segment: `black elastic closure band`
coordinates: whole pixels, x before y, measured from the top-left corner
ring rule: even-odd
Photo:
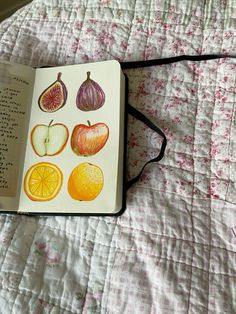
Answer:
[[[160,161],[164,156],[165,149],[167,144],[167,140],[165,135],[162,130],[158,127],[152,122],[142,113],[133,107],[131,105],[127,104],[127,109],[129,114],[130,114],[134,117],[142,122],[146,125],[151,129],[159,134],[163,139],[161,146],[160,152],[159,152],[158,156],[157,156],[152,159],[151,159],[144,164],[141,170],[138,175],[137,175],[133,178],[130,180],[126,182],[126,190],[128,190],[134,183],[138,181],[142,174],[142,173],[147,165],[150,163]]]
[[[173,63],[181,61],[202,61],[216,59],[231,57],[229,58],[235,58],[235,56],[224,55],[216,54],[207,54],[205,55],[183,55],[158,59],[140,61],[136,61],[124,62],[120,63],[122,69],[128,69],[144,67],[148,67],[156,65],[161,65]]]
[[[236,56],[225,55],[217,54],[207,54],[205,55],[183,55],[158,59],[140,61],[136,61],[124,62],[120,63],[122,69],[131,69],[136,68],[149,67],[159,65],[169,64],[181,61],[203,61],[216,59],[227,58],[236,58]],[[149,163],[154,162],[160,161],[164,156],[165,149],[167,144],[167,141],[164,133],[144,115],[136,109],[130,105],[126,104],[128,108],[128,113],[137,119],[141,121],[153,130],[163,137],[163,139],[161,147],[160,152],[158,156],[146,162],[137,176],[126,182],[126,190],[128,190],[134,183],[138,181],[141,176],[144,169]]]

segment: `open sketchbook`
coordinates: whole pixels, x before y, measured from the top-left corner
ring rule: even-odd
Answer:
[[[35,69],[28,66],[9,63],[4,61],[0,62],[0,210],[5,211],[23,213],[88,214],[116,214],[121,211],[123,202],[123,177],[125,110],[125,78],[118,62],[114,60],[87,64]]]

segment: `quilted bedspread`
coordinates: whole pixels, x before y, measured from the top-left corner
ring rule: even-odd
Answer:
[[[154,67],[126,70],[130,83],[129,102],[141,111],[165,131],[168,141],[165,157],[160,163],[151,164],[147,167],[139,182],[127,192],[127,211],[120,217],[32,217],[0,214],[0,313],[41,313],[97,313],[208,314],[236,313],[236,86],[236,59],[226,58],[202,62],[182,62]],[[230,55],[235,55],[236,23],[236,9],[234,0],[182,0],[142,0],[51,0],[35,0],[0,24],[0,59],[36,66],[72,64],[111,59],[122,61],[151,59],[186,54],[224,53]],[[159,152],[160,138],[134,119],[129,118],[128,129],[128,175],[132,176],[139,171],[145,160]]]

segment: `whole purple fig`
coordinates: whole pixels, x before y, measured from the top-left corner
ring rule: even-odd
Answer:
[[[90,79],[90,72],[87,72],[87,78],[81,85],[78,91],[76,99],[76,105],[80,110],[85,111],[91,111],[96,110],[100,108],[104,105],[105,100],[105,96],[104,92],[98,83],[97,84],[94,80]]]

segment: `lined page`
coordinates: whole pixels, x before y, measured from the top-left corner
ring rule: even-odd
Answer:
[[[35,71],[36,70],[30,67],[6,62],[0,62],[0,205],[1,209],[10,210],[17,210],[19,199],[19,186],[21,182],[21,178],[20,178],[23,168],[24,153],[25,151],[30,110],[31,103],[32,99]]]

